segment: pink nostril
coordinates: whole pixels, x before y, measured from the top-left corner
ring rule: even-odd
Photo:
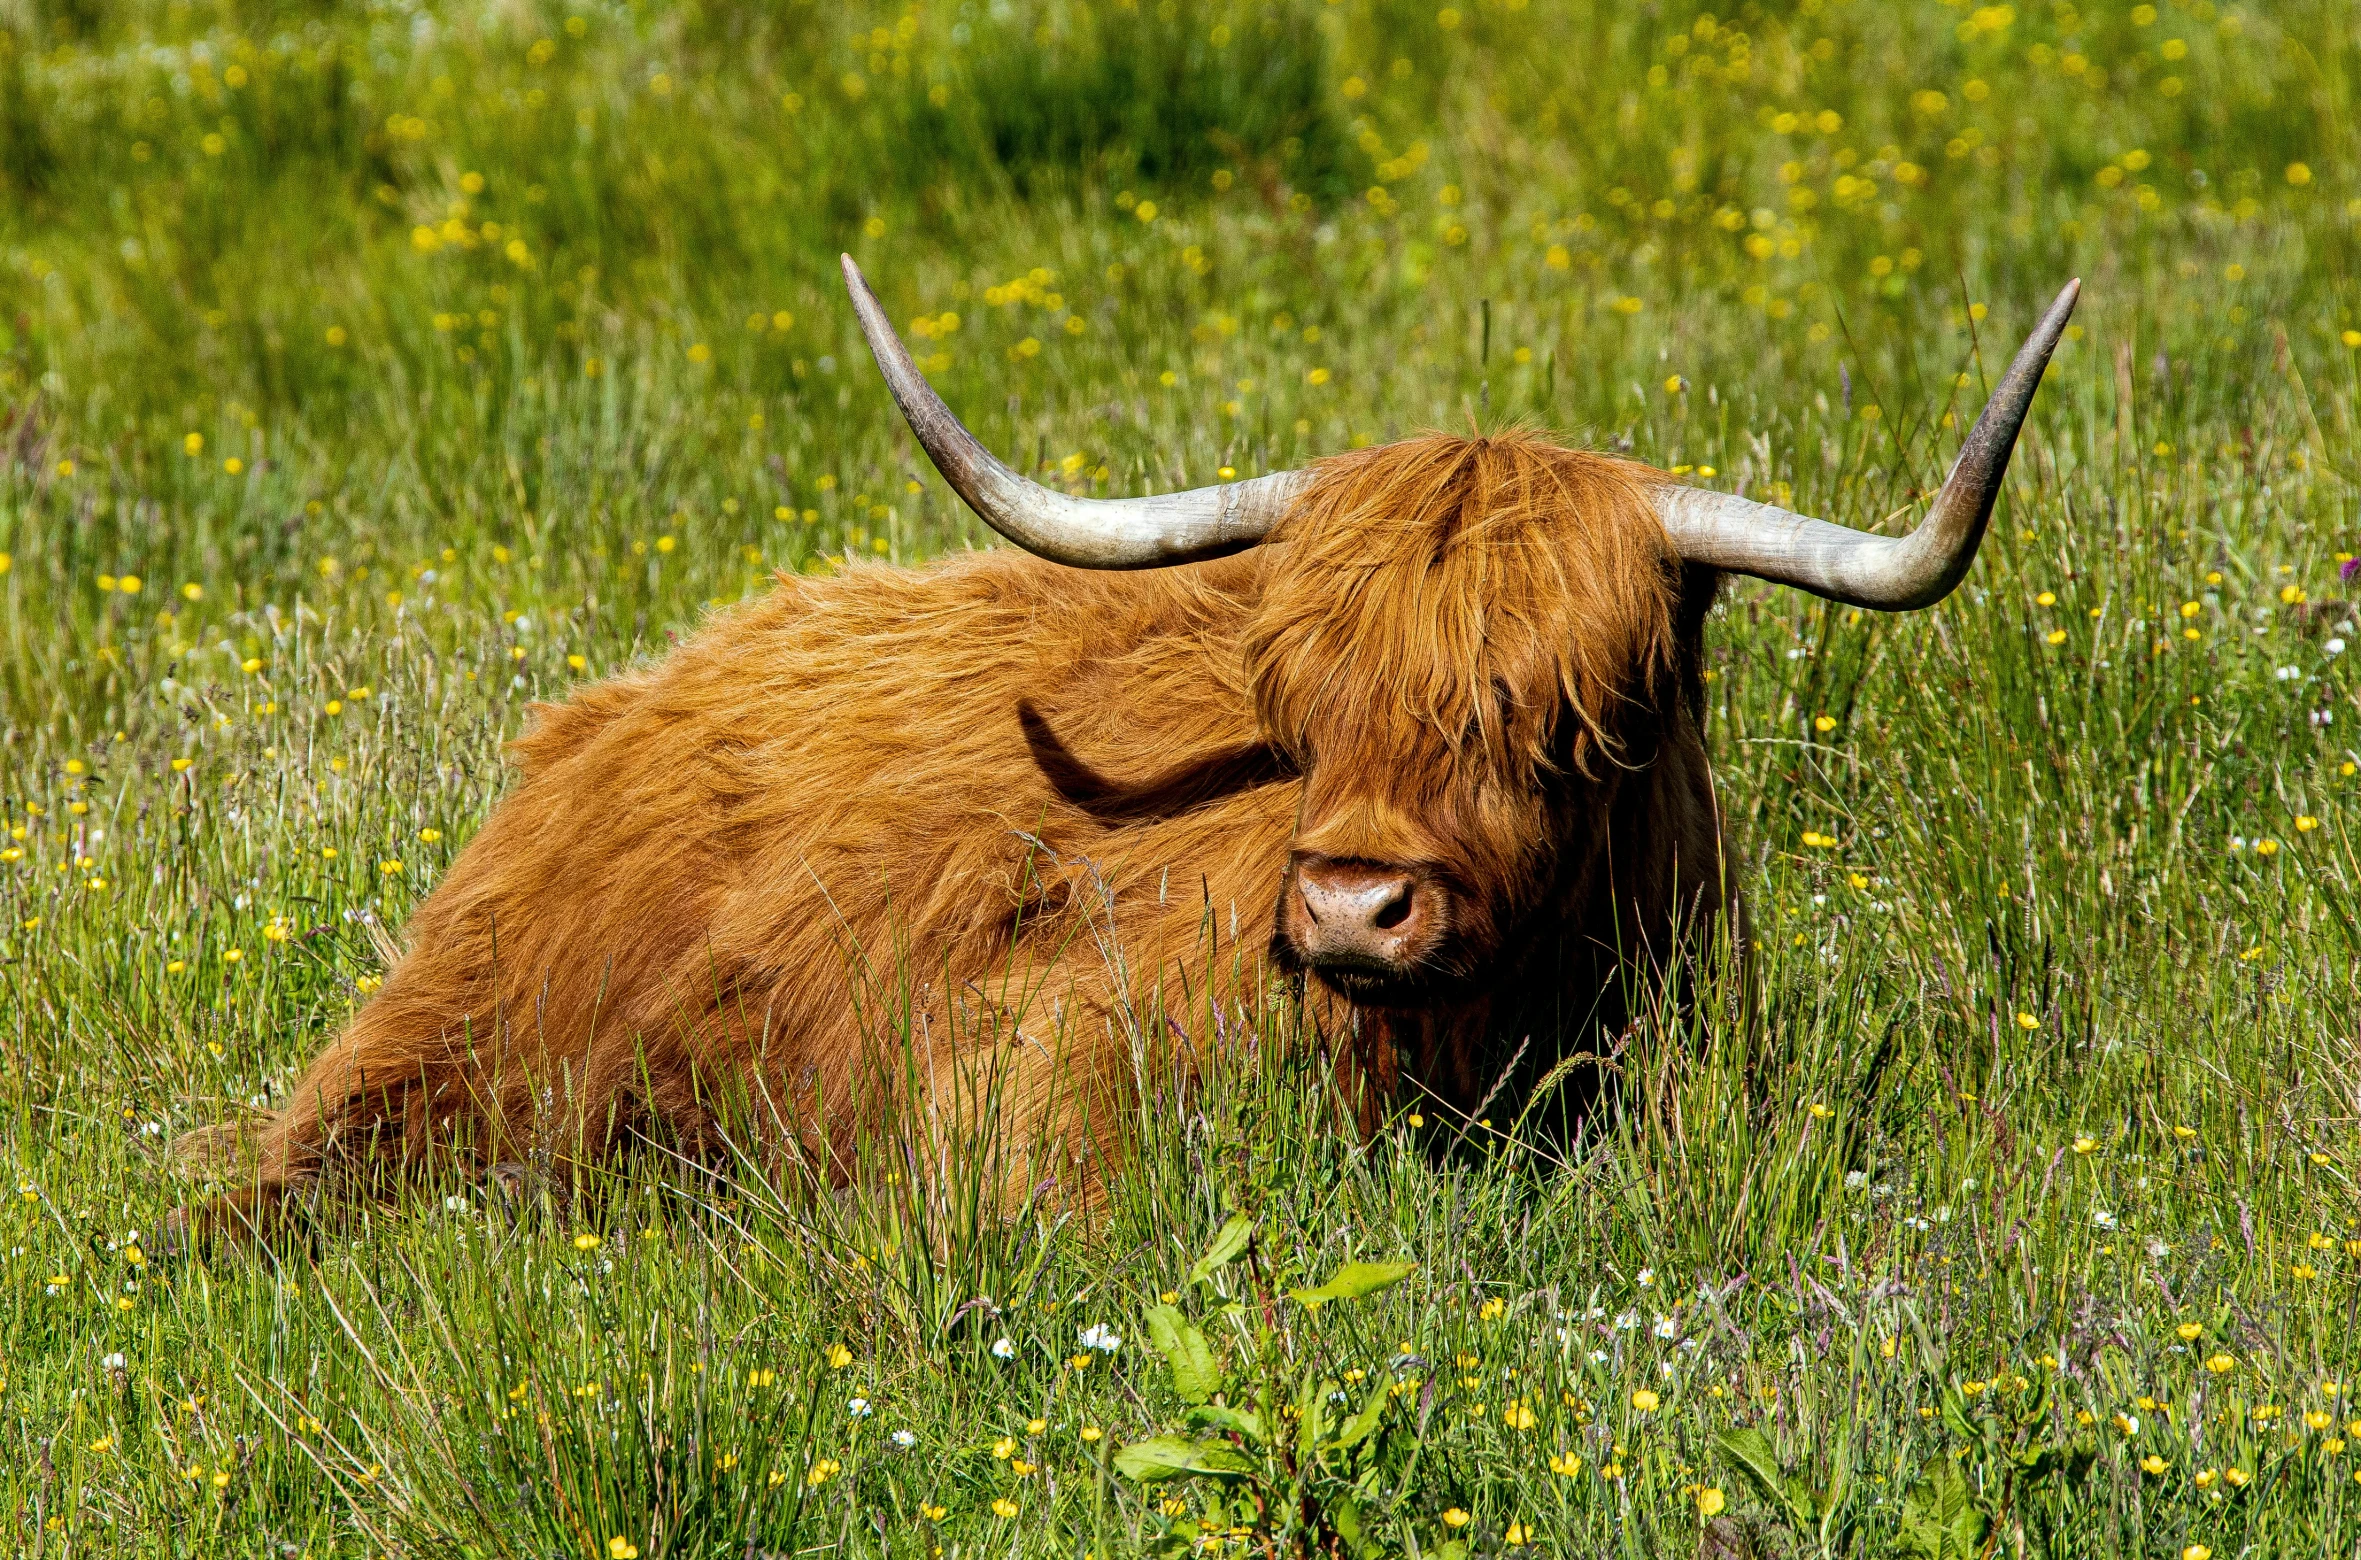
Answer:
[[[1417,917],[1417,892],[1415,878],[1399,872],[1348,863],[1322,863],[1302,865],[1298,872],[1298,888],[1305,912],[1326,937],[1344,946],[1370,937],[1401,935]]]

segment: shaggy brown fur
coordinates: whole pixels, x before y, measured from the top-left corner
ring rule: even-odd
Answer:
[[[1311,980],[1313,1011],[1370,1114],[1405,1080],[1472,1107],[1498,1073],[1497,1037],[1543,1019],[1614,1024],[1626,973],[1667,958],[1685,919],[1724,908],[1719,831],[1701,734],[1697,640],[1715,578],[1673,561],[1647,499],[1656,472],[1516,434],[1483,439],[1436,436],[1334,458],[1266,545],[1216,563],[1095,575],[1003,550],[906,570],[860,564],[829,578],[783,577],[769,597],[722,614],[658,665],[577,691],[517,741],[518,782],[407,926],[408,951],[260,1134],[251,1212],[337,1164],[401,1162],[463,1137],[483,1160],[517,1156],[536,1134],[593,1156],[637,1129],[708,1142],[716,1093],[747,1087],[842,1174],[886,1002],[919,1039],[895,1066],[946,1100],[960,1059],[990,1052],[1005,1064],[995,1109],[1013,1141],[1056,1142],[1079,1166],[1012,1161],[1010,1178],[1087,1197],[1134,1074],[1129,1035],[1186,1029],[1188,1005],[1267,995],[1291,963],[1273,908],[1297,854],[1419,866],[1447,888],[1450,917],[1400,1006],[1358,1007]]]

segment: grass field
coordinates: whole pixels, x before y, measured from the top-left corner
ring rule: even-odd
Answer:
[[[0,1524],[14,1553],[559,1556],[1285,1554],[1315,1516],[1362,1554],[2350,1556],[2361,1552],[2361,867],[2349,563],[2361,546],[2361,33],[2345,0],[2238,5],[1755,3],[1728,13],[1578,0],[803,5],[0,0],[0,1058]],[[1141,1113],[1141,1147],[1100,1224],[996,1213],[958,1186],[813,1199],[756,1174],[714,1188],[635,1161],[571,1197],[450,1182],[360,1207],[317,1244],[173,1267],[132,1238],[192,1192],[164,1158],[175,1135],[266,1104],[380,978],[392,934],[493,803],[528,702],[656,655],[709,608],[852,555],[912,563],[986,539],[911,447],[859,343],[834,267],[855,254],[947,396],[995,449],[1078,492],[1129,493],[1259,471],[1421,428],[1528,423],[1857,525],[1907,517],[2037,310],[2070,275],[2087,284],[1975,572],[1939,609],[1882,618],[1742,581],[1712,623],[1715,758],[1755,899],[1757,1021],[1658,1025],[1621,1058],[1629,1104],[1566,1164],[1523,1133],[1403,1116],[1366,1144],[1327,1130],[1318,1065],[1272,1045]],[[1222,1389],[1226,1475],[1142,1484],[1116,1465]],[[1365,1298],[1290,1300],[1352,1261],[1418,1267]]]

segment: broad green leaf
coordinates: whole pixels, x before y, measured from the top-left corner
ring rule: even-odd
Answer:
[[[1939,1455],[1926,1464],[1921,1481],[1904,1496],[1895,1537],[1904,1552],[1928,1560],[1970,1560],[1979,1553],[1989,1527],[1988,1519],[1973,1503],[1964,1477],[1951,1457]]]
[[[1989,1519],[1976,1505],[1966,1481],[1956,1463],[1945,1457],[1941,1462],[1947,1475],[1945,1492],[1938,1511],[1958,1555],[1964,1560],[1980,1551],[1990,1527]]]
[[[1897,1552],[1921,1560],[1953,1560],[1947,1536],[1937,1515],[1938,1493],[1924,1480],[1905,1493],[1893,1536]]]
[[[1262,1445],[1267,1440],[1267,1430],[1262,1417],[1252,1411],[1211,1404],[1202,1404],[1190,1408],[1186,1417],[1190,1426],[1236,1434],[1257,1445]]]
[[[1831,1547],[1837,1522],[1847,1503],[1852,1478],[1854,1441],[1851,1422],[1849,1418],[1837,1435],[1833,1466],[1827,1488],[1818,1496],[1820,1531],[1823,1547]]]
[[[1149,1308],[1145,1316],[1150,1344],[1166,1359],[1171,1368],[1176,1391],[1188,1403],[1203,1404],[1222,1388],[1223,1380],[1208,1340],[1173,1307],[1160,1305]]]
[[[1119,1474],[1139,1482],[1156,1482],[1174,1478],[1200,1476],[1223,1478],[1240,1477],[1254,1472],[1255,1464],[1235,1449],[1221,1442],[1199,1442],[1173,1434],[1131,1444],[1118,1452],[1113,1460]]]
[[[1793,1503],[1785,1475],[1775,1451],[1766,1435],[1757,1428],[1723,1431],[1715,1439],[1715,1444],[1736,1466],[1761,1499],[1792,1516]]]
[[[1317,1460],[1318,1450],[1328,1422],[1328,1393],[1338,1385],[1333,1381],[1323,1381],[1313,1376],[1307,1376],[1299,1389],[1295,1405],[1297,1425],[1296,1454],[1298,1466],[1308,1467]]]
[[[1350,1495],[1340,1495],[1328,1501],[1325,1509],[1330,1525],[1344,1542],[1348,1552],[1356,1558],[1380,1552],[1365,1538],[1366,1526],[1358,1502]]]
[[[1379,1292],[1400,1282],[1416,1270],[1417,1263],[1378,1263],[1348,1262],[1343,1265],[1323,1284],[1315,1288],[1290,1291],[1291,1297],[1303,1304],[1314,1308],[1330,1301],[1362,1298]]]
[[[1939,1401],[1942,1421],[1954,1435],[1965,1441],[1974,1442],[1983,1439],[1983,1430],[1970,1416],[1965,1398],[1955,1386],[1945,1388]]]
[[[1209,1246],[1187,1273],[1187,1283],[1198,1284],[1206,1282],[1214,1272],[1228,1265],[1244,1252],[1255,1231],[1254,1221],[1242,1214],[1236,1214],[1226,1221]]]
[[[1381,1422],[1389,1397],[1386,1387],[1381,1383],[1372,1385],[1367,1402],[1339,1431],[1336,1443],[1341,1449],[1350,1451],[1374,1433]]]

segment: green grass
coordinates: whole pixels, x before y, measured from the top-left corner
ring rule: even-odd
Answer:
[[[1180,1424],[1185,1406],[1143,1326],[1166,1291],[1241,1370],[1418,1381],[1387,1414],[1382,1548],[1611,1554],[1690,1552],[1710,1489],[1764,1553],[1895,1552],[1904,1490],[1952,1453],[2011,1551],[2098,1555],[2350,1555],[2361,1520],[2361,1302],[2361,912],[2348,588],[2361,399],[2361,41],[2346,5],[1742,4],[1733,15],[1565,0],[1119,7],[314,6],[88,0],[0,11],[0,785],[8,816],[0,986],[0,1524],[19,1553],[610,1555],[1157,1553],[1205,1498],[1111,1476],[1110,1453]],[[296,1249],[161,1271],[124,1244],[188,1194],[163,1146],[282,1089],[381,972],[387,938],[493,803],[526,702],[657,654],[707,608],[850,552],[914,563],[985,538],[914,453],[866,359],[833,270],[850,249],[988,443],[1089,493],[1166,488],[1434,426],[1528,422],[1862,525],[1929,489],[2018,335],[2068,275],[2087,285],[1969,584],[1932,612],[1872,617],[1742,582],[1712,623],[1715,758],[1753,896],[1759,1016],[1656,1023],[1621,1058],[1628,1104],[1563,1164],[1527,1137],[1404,1116],[1365,1145],[1330,1130],[1317,1066],[1282,1043],[1141,1111],[1140,1148],[1099,1225],[994,1210],[957,1179],[814,1198],[774,1166],[711,1184],[644,1157],[581,1189],[421,1185]],[[1855,1469],[1826,1538],[1749,1486],[1721,1433],[1751,1424],[1809,1481]],[[1345,1258],[1418,1262],[1410,1281],[1355,1306],[1224,1305],[1319,1280]],[[1260,1221],[1256,1256],[1199,1287],[1182,1276],[1234,1208]],[[2012,1476],[2006,1444],[2096,1447],[2080,1479]]]

